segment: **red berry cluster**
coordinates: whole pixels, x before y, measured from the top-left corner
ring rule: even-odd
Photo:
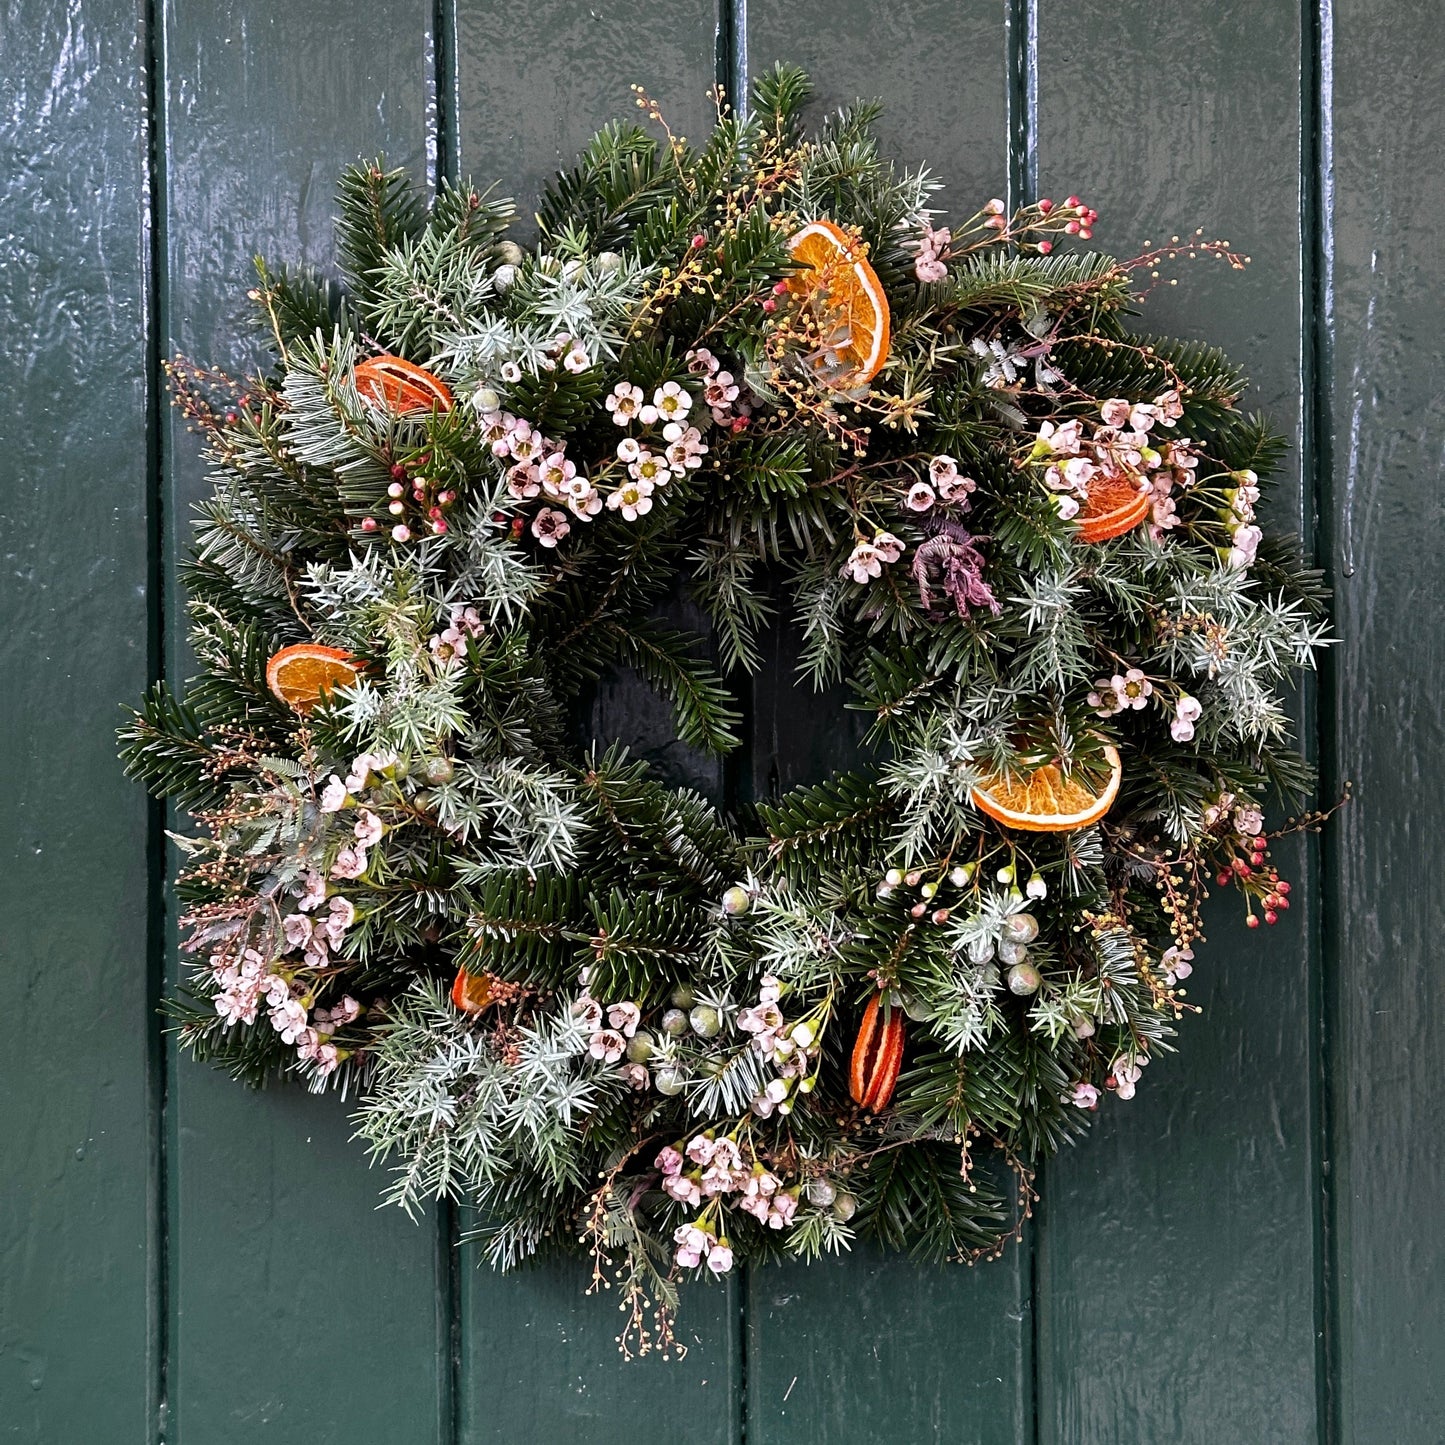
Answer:
[[[386,512],[395,520],[391,524],[393,540],[408,541],[417,531],[428,530],[436,536],[448,531],[446,512],[456,500],[457,494],[453,489],[440,487],[425,471],[431,460],[431,453],[423,453],[409,463],[394,461],[389,469],[391,480],[387,488]],[[375,533],[381,525],[375,516],[366,516],[360,524],[364,532]]]
[[[1261,902],[1263,922],[1272,925],[1278,922],[1280,912],[1288,910],[1291,884],[1280,876],[1277,867],[1267,863],[1268,852],[1266,836],[1261,835],[1248,839],[1248,856],[1234,856],[1219,873],[1216,881],[1222,887],[1234,882],[1245,896],[1248,909],[1246,925],[1251,928],[1260,927],[1261,915],[1254,911],[1253,900],[1257,898]]]

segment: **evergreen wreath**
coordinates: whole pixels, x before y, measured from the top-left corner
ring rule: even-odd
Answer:
[[[277,1074],[358,1092],[358,1136],[395,1170],[388,1197],[412,1211],[437,1196],[475,1203],[485,1258],[504,1269],[547,1250],[590,1250],[596,1284],[621,1288],[624,1348],[671,1347],[678,1282],[750,1259],[821,1256],[862,1236],[931,1261],[992,1256],[1023,1226],[1036,1162],[1079,1134],[1108,1093],[1124,1100],[1175,1034],[1209,883],[1240,890],[1253,926],[1288,908],[1290,888],[1270,862],[1263,804],[1310,790],[1280,690],[1326,640],[1320,577],[1256,523],[1259,488],[1284,447],[1263,421],[1237,412],[1244,379],[1214,348],[1137,334],[1131,278],[1183,254],[1243,259],[1198,238],[1122,262],[1060,243],[1088,239],[1094,215],[1076,196],[936,227],[935,178],[881,158],[866,103],[802,130],[807,77],[780,66],[696,148],[638,125],[609,124],[546,193],[532,251],[505,238],[513,206],[467,185],[442,187],[431,204],[381,162],[349,170],[340,186],[339,248],[345,285],[259,263],[253,299],[276,364],[243,384],[177,359],[175,400],[205,437],[212,480],[184,576],[198,676],[181,694],[159,685],[121,733],[127,770],[190,814],[181,882],[190,978],[170,1007],[185,1047],[255,1084]],[[867,765],[730,816],[611,748],[577,742],[587,690],[610,669],[631,668],[671,703],[680,740],[713,752],[736,746],[740,716],[725,678],[759,668],[760,634],[782,611],[800,627],[804,684],[846,683],[872,721]],[[706,640],[660,623],[659,607],[681,584],[711,622]]]

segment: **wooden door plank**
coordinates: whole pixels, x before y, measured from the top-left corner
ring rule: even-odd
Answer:
[[[357,1438],[380,1441],[443,1441],[450,1426],[449,1307],[434,1218],[417,1227],[396,1210],[376,1208],[382,1180],[349,1137],[348,1104],[286,1088],[251,1095],[222,1075],[182,1058],[174,1062],[170,1103],[173,1338],[170,1411],[179,1438],[198,1444]],[[252,361],[242,328],[252,254],[325,266],[332,260],[333,189],[342,166],[380,151],[424,175],[433,84],[429,4],[420,1],[372,7],[323,0],[300,7],[270,1],[235,7],[167,5],[164,11],[166,314],[173,348],[236,369]],[[166,535],[172,566],[187,538],[187,507],[205,488],[193,441],[174,425],[168,436]],[[187,670],[179,598],[170,588],[167,613],[171,676]]]
[[[1009,1249],[998,1263],[930,1270],[862,1248],[839,1262],[752,1270],[748,1293],[747,1438],[751,1443],[964,1440],[985,1444],[1028,1441],[1032,1427],[1030,1264],[1027,1250]],[[1009,176],[1006,6],[977,0],[905,0],[886,6],[818,0],[753,0],[748,9],[747,61],[754,74],[782,59],[808,66],[819,88],[817,114],[861,96],[884,99],[883,140],[895,158],[910,166],[925,162],[947,183],[939,204],[954,215],[967,215],[992,196],[1005,194]],[[794,680],[796,640],[780,636],[754,687],[752,793],[761,797],[847,766],[864,720],[844,710],[841,694],[816,699]]]
[[[1107,1101],[1092,1136],[1046,1169],[1038,1283],[1040,1440],[1299,1441],[1316,1438],[1316,1210],[1318,1169],[1313,998],[1315,879],[1297,845],[1279,851],[1279,862],[1296,883],[1292,913],[1269,935],[1245,934],[1234,901],[1216,900],[1189,991],[1204,1015],[1181,1024],[1182,1054],[1159,1061],[1133,1102]],[[1095,239],[1125,257],[1201,226],[1254,258],[1243,275],[1212,259],[1168,266],[1139,323],[1147,329],[1201,337],[1224,346],[1255,378],[1246,408],[1267,410],[1285,435],[1300,437],[1301,347],[1298,153],[1301,37],[1294,7],[1236,3],[1199,7],[1160,6],[1147,0],[1042,0],[1039,7],[1037,148],[1043,195],[1081,193],[1103,213]],[[1297,450],[1265,512],[1276,528],[1296,527],[1305,510]]]
[[[626,1439],[640,1445],[733,1441],[739,1435],[739,1294],[734,1282],[685,1291],[678,1335],[690,1351],[681,1363],[650,1359],[622,1364],[615,1341],[621,1322],[613,1297],[585,1298],[589,1267],[579,1260],[560,1260],[502,1278],[464,1248],[461,1257],[462,1329],[458,1402],[461,1441]],[[698,140],[710,129],[718,16],[711,0],[690,0],[648,13],[622,4],[580,6],[573,0],[544,0],[503,12],[471,4],[458,7],[456,38],[460,172],[483,186],[495,181],[519,202],[518,240],[530,241],[543,185],[608,118],[636,118],[631,84],[640,84],[661,103],[673,131]],[[677,745],[670,711],[633,678],[608,678],[598,687],[585,730],[602,745],[619,738],[665,776],[721,798],[723,776],[719,763]],[[670,620],[697,631],[699,616],[678,602]]]
[[[1445,814],[1445,752],[1441,746],[1441,679],[1445,672],[1445,515],[1442,505],[1440,335],[1445,319],[1438,283],[1445,252],[1433,205],[1445,192],[1436,158],[1445,144],[1445,12],[1438,5],[1341,0],[1323,7],[1325,143],[1320,161],[1331,225],[1323,239],[1322,310],[1330,323],[1324,441],[1332,464],[1323,507],[1337,592],[1333,703],[1326,734],[1333,776],[1357,780],[1356,797],[1326,841],[1329,1050],[1335,1132],[1331,1189],[1337,1289],[1337,1424],[1340,1441],[1423,1445],[1445,1432],[1445,1257],[1440,1228],[1445,1182],[1445,1141],[1436,1123],[1438,1083],[1445,1060],[1445,993],[1438,972],[1445,903],[1439,880],[1439,821]]]
[[[8,1032],[0,1060],[0,1254],[0,1438],[25,1442],[150,1438],[155,1411],[157,1341],[153,1054],[158,1038],[149,992],[150,810],[140,790],[123,780],[114,757],[118,699],[140,699],[152,667],[150,617],[147,159],[145,37],[135,3],[84,0],[65,6],[22,0],[0,20],[0,283],[4,560],[0,573],[1,770],[5,798],[0,902],[0,1002]]]

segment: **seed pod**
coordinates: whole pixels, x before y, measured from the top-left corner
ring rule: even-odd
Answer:
[[[903,1012],[901,1008],[880,1008],[881,995],[874,995],[866,1008],[852,1055],[850,1074],[850,1093],[856,1103],[871,1112],[880,1112],[890,1100],[900,1072],[903,1048]]]

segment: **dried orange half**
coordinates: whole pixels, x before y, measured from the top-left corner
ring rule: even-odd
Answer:
[[[1096,475],[1089,483],[1089,494],[1077,517],[1077,538],[1084,543],[1100,543],[1117,537],[1137,526],[1151,511],[1151,493],[1147,490],[1141,491],[1136,483],[1127,478]]]
[[[428,371],[394,355],[384,354],[369,359],[354,368],[353,382],[359,394],[368,401],[398,414],[436,409],[442,412],[449,412],[454,404],[452,395],[445,383]]]
[[[269,658],[266,670],[267,686],[277,698],[299,712],[308,713],[329,691],[354,684],[360,675],[360,665],[345,650],[313,643],[300,643],[282,648]]]
[[[867,383],[878,373],[889,355],[890,315],[885,293],[877,275],[864,256],[862,246],[831,220],[819,219],[806,225],[789,239],[789,252],[801,269],[787,283],[790,291],[807,299],[823,321],[826,341],[834,334],[840,339],[830,346],[844,367],[842,374],[827,379],[837,385],[854,386]]]
[[[1078,830],[1098,822],[1113,805],[1121,783],[1122,769],[1119,753],[1112,745],[1106,745],[1103,752],[1111,773],[1103,789],[1089,786],[1078,774],[1065,775],[1057,763],[1048,763],[1025,774],[996,777],[975,787],[972,800],[980,810],[1001,824],[1024,831],[1063,832]]]
[[[450,995],[453,1005],[462,1013],[475,1014],[483,1012],[494,1000],[493,987],[494,977],[486,972],[471,974],[461,967],[454,980]]]

